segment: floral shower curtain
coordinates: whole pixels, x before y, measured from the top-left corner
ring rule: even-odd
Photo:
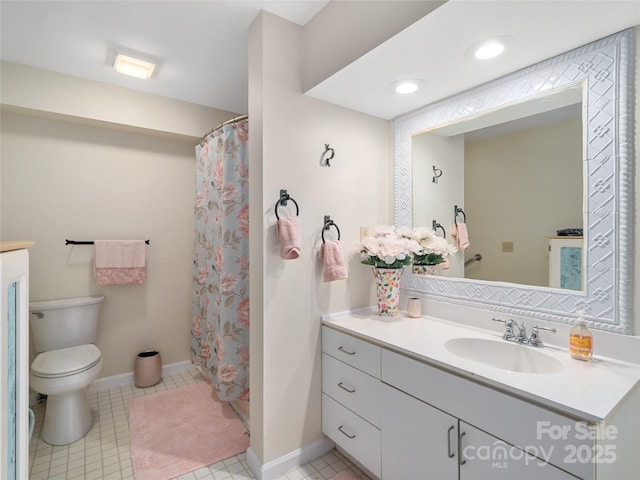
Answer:
[[[248,119],[225,125],[210,134],[196,148],[197,165],[196,173],[195,238],[193,280],[193,308],[191,350],[192,363],[201,367],[207,375],[207,379],[218,391],[219,398],[224,401],[249,400],[249,230],[248,207]]]

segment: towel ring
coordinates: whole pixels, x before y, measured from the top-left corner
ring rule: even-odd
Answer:
[[[280,197],[277,201],[275,205],[275,214],[277,219],[279,220],[278,209],[279,205],[287,206],[287,201],[291,200],[295,204],[296,210],[296,216],[299,216],[299,208],[297,202],[289,195],[285,189],[280,189]]]
[[[457,205],[454,205],[454,222],[457,226],[457,218],[458,214],[462,214],[464,224],[465,222],[466,224],[466,215],[463,209],[458,207]]]
[[[337,232],[338,236],[338,242],[340,239],[340,231],[338,227],[334,222],[333,220],[329,220],[329,221],[325,223],[322,229],[322,235],[321,233],[323,243],[325,243],[325,239],[324,235],[326,230],[327,230],[332,226],[334,226]]]
[[[441,229],[443,234],[443,238],[446,238],[446,232],[443,226],[435,220],[433,220],[432,223],[432,228],[435,232],[437,229]]]

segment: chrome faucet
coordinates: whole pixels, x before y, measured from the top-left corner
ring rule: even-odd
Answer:
[[[511,319],[505,320],[493,317],[492,321],[504,323],[505,325],[505,332],[502,337],[504,340],[526,345],[528,345],[540,348],[544,346],[543,342],[540,340],[539,333],[540,330],[550,331],[548,332],[556,333],[556,329],[552,328],[533,326],[531,336],[527,338],[526,328],[523,321],[520,325],[514,320]]]

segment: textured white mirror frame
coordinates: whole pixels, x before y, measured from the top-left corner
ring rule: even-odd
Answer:
[[[509,283],[412,275],[406,270],[401,285],[403,293],[412,296],[426,296],[456,304],[489,309],[512,315],[520,315],[569,324],[581,310],[592,328],[628,334],[632,333],[632,320],[633,152],[633,31],[626,30],[431,105],[395,120],[395,222],[397,226],[412,226],[412,136],[446,123],[464,120],[473,110],[473,116],[559,88],[582,83],[584,87],[584,205],[584,247],[585,291],[576,291],[527,286]]]

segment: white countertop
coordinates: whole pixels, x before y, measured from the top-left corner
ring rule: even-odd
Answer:
[[[640,365],[595,356],[591,363],[572,359],[567,350],[548,346],[541,348],[526,346],[521,348],[534,348],[558,360],[563,365],[559,371],[552,373],[523,373],[501,369],[463,358],[448,351],[444,345],[446,341],[456,338],[470,338],[489,339],[505,342],[497,333],[426,316],[419,318],[410,318],[402,311],[399,317],[383,317],[370,312],[359,314],[350,313],[323,316],[323,324],[397,352],[405,354],[417,359],[479,382],[557,410],[573,417],[592,422],[604,421],[621,401],[635,388],[640,388]]]

